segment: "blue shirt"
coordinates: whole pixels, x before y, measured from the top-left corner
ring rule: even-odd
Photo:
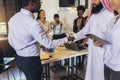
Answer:
[[[40,52],[40,50],[39,43],[43,45],[48,48],[53,48],[65,43],[68,41],[67,38],[64,38],[59,40],[55,40],[53,41],[50,39],[48,37],[45,33],[41,25],[42,24],[40,24],[34,19],[33,14],[29,11],[25,9],[21,9],[21,11],[15,14],[10,20],[8,24],[9,26],[9,30],[8,39],[11,46],[16,50],[17,54],[17,55],[25,57],[34,56],[39,56]]]

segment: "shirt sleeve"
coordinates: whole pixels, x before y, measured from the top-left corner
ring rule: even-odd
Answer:
[[[39,24],[37,23],[31,27],[30,31],[34,39],[39,42],[39,43],[43,45],[47,48],[53,48],[68,42],[68,39],[66,37],[62,39],[54,40],[49,39],[49,37],[47,36],[42,28],[43,27]]]
[[[90,21],[89,23],[90,19],[83,28],[84,29],[82,29],[77,33],[73,34],[74,38],[75,36],[75,41],[77,41],[82,39],[86,37],[85,35],[89,33],[90,29]]]

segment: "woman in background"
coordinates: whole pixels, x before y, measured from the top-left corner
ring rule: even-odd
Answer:
[[[42,25],[43,29],[46,33],[47,35],[51,30],[50,25],[48,21],[46,19],[46,15],[44,10],[42,9],[39,11],[38,12],[37,19],[40,24]]]

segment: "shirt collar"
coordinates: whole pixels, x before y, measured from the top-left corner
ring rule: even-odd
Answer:
[[[32,13],[33,12],[28,11],[30,10],[24,9],[23,8],[19,11],[22,12],[24,14],[28,15],[34,18],[34,17]]]

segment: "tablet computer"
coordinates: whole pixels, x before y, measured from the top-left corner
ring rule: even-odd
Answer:
[[[86,34],[85,36],[88,38],[95,40],[102,41],[104,45],[105,44],[112,44],[110,42],[99,37],[93,34]]]

